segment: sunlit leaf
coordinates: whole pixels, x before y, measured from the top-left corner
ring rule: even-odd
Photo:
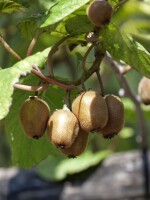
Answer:
[[[18,82],[19,78],[21,75],[25,75],[29,72],[30,72],[32,68],[32,64],[34,64],[38,66],[42,66],[45,62],[50,49],[48,49],[50,48],[46,49],[42,52],[39,52],[29,57],[28,57],[21,61],[16,63],[15,65],[10,68],[0,70],[0,90],[2,95],[0,97],[0,120],[2,119],[8,114],[10,106],[11,106],[12,102],[12,96],[14,89],[13,85]]]
[[[114,59],[118,59],[117,60],[126,62],[129,65],[145,76],[148,77],[150,77],[150,54],[144,47],[134,40],[132,36],[124,31],[120,30],[117,26],[111,24],[101,33],[103,37],[102,44],[107,51],[112,55]]]
[[[70,0],[72,1],[68,0],[62,0],[56,4],[50,9],[48,13],[42,20],[43,21],[41,25],[41,28],[43,28],[47,26],[49,26],[63,19],[72,13],[76,10],[80,8],[82,6],[89,2],[91,0]]]
[[[80,156],[75,159],[70,159],[62,157],[59,157],[49,156],[47,160],[40,164],[37,168],[37,170],[41,176],[47,179],[54,180],[63,180],[68,175],[70,175],[81,172],[82,171],[96,165],[111,154],[110,151],[106,150],[105,151],[101,151],[96,153],[92,153],[91,151],[87,151]]]

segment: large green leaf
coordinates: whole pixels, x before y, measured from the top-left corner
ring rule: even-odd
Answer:
[[[72,36],[76,36],[87,33],[92,30],[93,30],[93,28],[92,24],[86,15],[79,15],[72,17],[66,20],[65,23],[66,29],[68,33]]]
[[[38,140],[31,139],[27,137],[24,133],[20,120],[19,115],[20,109],[23,103],[29,96],[34,95],[34,93],[27,92],[20,90],[16,89],[13,96],[13,103],[12,105],[9,113],[5,120],[6,126],[6,132],[8,136],[9,142],[11,148],[12,156],[13,163],[20,166],[20,167],[27,168],[34,166],[39,163],[43,160],[50,154],[60,155],[59,154],[58,149],[50,144],[48,140],[46,135]],[[63,100],[64,90],[60,89],[55,86],[51,87],[44,93],[43,98],[48,104],[51,110],[51,112],[57,108],[61,108],[63,104]],[[38,85],[39,79],[32,75],[26,77],[22,84]]]
[[[90,0],[62,0],[56,4],[50,9],[48,13],[42,20],[41,28],[43,28],[51,25],[57,22],[58,22],[66,17],[82,6],[89,2]]]
[[[113,23],[117,24],[119,27],[127,33],[132,34],[145,48],[149,50],[150,42],[150,24],[149,26],[150,18],[150,11],[149,13],[150,7],[150,1],[145,1],[131,0],[127,2],[124,5],[119,8],[117,12],[115,12],[112,19]]]
[[[12,102],[12,96],[14,89],[13,84],[18,82],[19,78],[21,75],[25,75],[29,72],[30,72],[32,68],[32,64],[34,64],[38,66],[42,66],[46,60],[48,54],[50,49],[46,49],[42,52],[39,52],[35,54],[32,56],[28,57],[21,61],[16,63],[13,67],[1,70],[0,71],[0,90],[2,95],[0,97],[0,120],[4,118],[8,113],[9,112],[9,108]]]
[[[10,13],[19,11],[23,10],[23,6],[18,3],[15,2],[11,0],[0,0],[0,13],[6,13],[10,14]]]
[[[123,61],[132,67],[145,76],[150,78],[150,54],[144,47],[134,40],[132,36],[124,31],[120,29],[116,26],[111,24],[103,31],[101,33],[103,37],[102,42],[102,44],[107,51],[112,55],[114,59],[116,59],[120,61],[122,60]]]
[[[81,172],[88,168],[96,165],[99,163],[111,154],[111,152],[107,150],[102,151],[94,153],[93,153],[89,150],[85,152],[80,156],[75,159],[72,159],[64,158],[64,156],[58,157],[50,156],[42,163],[37,167],[37,171],[38,171],[40,175],[46,179],[55,180],[59,181],[64,179],[68,175],[70,175]]]

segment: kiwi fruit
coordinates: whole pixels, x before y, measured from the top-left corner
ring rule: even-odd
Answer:
[[[68,148],[64,149],[60,149],[61,152],[66,155],[70,158],[74,158],[82,154],[84,151],[86,147],[88,140],[89,133],[86,132],[81,129],[80,128],[78,135],[75,140],[73,144]]]
[[[139,83],[138,88],[138,93],[141,100],[145,105],[149,105],[150,103],[150,79],[146,77],[142,77],[142,78]]]
[[[87,132],[93,131],[103,128],[106,124],[108,120],[108,111],[106,102],[99,92],[93,91],[86,91],[88,92],[83,92],[76,98],[75,99],[72,104],[72,111],[76,116],[79,121],[81,128],[82,129]]]
[[[115,135],[119,133],[122,128],[124,124],[124,108],[123,104],[121,100],[118,96],[112,95],[106,95],[105,98],[108,108],[108,121],[105,127],[99,131],[102,133],[102,134],[104,138],[111,138],[115,136]]]
[[[50,115],[50,110],[48,104],[44,101],[36,96],[32,96],[28,98],[23,104],[20,111],[20,120],[23,127],[26,135],[35,139],[39,139],[40,137],[44,135],[47,125],[48,120]]]
[[[79,124],[77,119],[75,115],[68,109],[66,105],[64,105],[63,109],[59,109],[54,112],[51,116],[48,122],[47,129],[48,137],[51,142],[56,146],[60,148],[67,148],[71,146],[78,134],[79,130]]]
[[[98,27],[100,27],[105,24],[109,22],[111,18],[113,10],[112,6],[105,0],[94,0],[87,8],[87,15],[91,21],[92,22]]]

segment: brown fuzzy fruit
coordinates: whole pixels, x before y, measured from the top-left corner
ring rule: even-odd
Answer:
[[[88,132],[103,128],[106,124],[108,120],[108,112],[107,105],[105,99],[101,96],[99,92],[93,91],[82,92],[73,102],[72,105],[72,111],[76,116],[78,119],[80,123],[81,128],[85,131]]]
[[[49,107],[46,102],[36,96],[32,96],[28,99],[26,100],[21,108],[20,113],[20,119],[26,135],[35,139],[37,139],[41,137],[45,132],[47,126],[47,122],[49,118],[50,114],[50,110]]]
[[[108,95],[104,97],[106,98],[105,99],[108,107],[108,121],[105,127],[99,131],[102,133],[102,134],[104,138],[111,138],[117,134],[119,133],[122,128],[124,124],[124,108],[123,103],[122,103],[120,98],[114,95]]]
[[[80,128],[78,135],[75,140],[73,144],[68,148],[65,149],[61,149],[61,152],[66,155],[70,158],[75,158],[77,156],[81,155],[85,149],[87,144],[88,140],[89,133],[87,133],[81,129]]]
[[[109,22],[111,18],[113,10],[112,6],[105,0],[95,0],[88,6],[87,11],[87,15],[92,22],[97,26],[100,27],[105,24]]]
[[[67,148],[71,146],[78,134],[79,130],[79,124],[77,119],[75,115],[68,109],[66,105],[64,105],[63,109],[56,110],[51,116],[48,122],[48,132],[47,130],[49,140],[56,146],[62,148]]]
[[[150,79],[149,79],[145,77],[143,77],[140,81],[138,87],[138,93],[140,97],[142,102],[146,105],[149,105],[150,103]]]

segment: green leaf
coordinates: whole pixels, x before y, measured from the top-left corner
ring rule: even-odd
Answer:
[[[11,0],[0,0],[0,13],[5,13],[12,14],[10,13],[15,12],[22,11],[24,9],[23,6],[18,3],[15,2]]]
[[[27,168],[34,166],[40,162],[47,157],[50,153],[54,154],[55,153],[55,149],[49,142],[46,136],[44,136],[38,140],[35,140],[31,138],[28,138],[24,133],[22,126],[20,122],[19,113],[20,113],[20,109],[23,103],[29,96],[33,95],[33,93],[26,92],[21,90],[15,90],[13,97],[13,103],[11,107],[10,111],[5,121],[6,125],[5,127],[12,153],[12,159],[13,163],[20,166],[20,167]],[[31,75],[27,77],[26,77],[24,82],[23,80],[23,84],[37,85],[39,83],[39,79],[32,75]]]
[[[40,175],[46,179],[55,180],[59,181],[64,179],[68,175],[70,175],[81,172],[88,168],[96,165],[99,163],[111,154],[110,151],[106,150],[105,151],[101,151],[96,153],[92,153],[91,151],[86,151],[80,156],[75,159],[70,159],[62,157],[63,156],[59,157],[49,156],[48,159],[47,159],[37,167],[37,170]]]
[[[143,1],[134,0],[130,0],[120,7],[117,12],[115,12],[112,19],[113,23],[114,23],[121,27],[120,28],[126,32],[126,33],[131,34],[148,50],[149,50],[150,42],[150,33],[149,35],[150,29],[149,23],[150,19],[150,14],[149,9],[150,11],[150,1],[148,0],[147,3]]]
[[[77,15],[77,16],[67,19],[65,22],[67,32],[72,36],[77,36],[88,32],[94,29],[93,28],[93,27],[90,21],[86,15]]]
[[[8,113],[12,102],[12,96],[14,89],[13,84],[18,82],[19,78],[21,75],[25,75],[29,72],[30,72],[32,68],[32,64],[34,64],[38,66],[42,66],[45,62],[50,49],[51,48],[48,48],[42,52],[39,52],[29,57],[28,57],[21,61],[16,63],[13,67],[1,70],[0,71],[0,89],[2,96],[1,94],[0,101],[0,120],[4,118]]]
[[[127,139],[134,136],[134,132],[133,128],[128,127],[124,127],[119,134],[119,137],[122,139]]]
[[[133,102],[128,98],[122,98],[122,101],[124,105],[125,109],[125,122],[127,123],[131,123],[129,124],[134,123],[136,124],[137,122],[137,118],[135,106]],[[142,108],[142,109],[144,113],[145,118],[149,123],[149,121],[150,105],[144,105],[143,103]]]
[[[25,19],[20,22],[17,26],[20,32],[23,37],[32,38],[35,33],[36,30],[38,26],[37,23],[37,18],[35,17],[29,17]]]
[[[57,22],[58,22],[66,17],[82,6],[89,2],[90,0],[62,0],[56,4],[50,9],[48,13],[42,20],[41,28],[43,28],[51,25]]]
[[[103,36],[102,43],[102,44],[107,51],[112,55],[114,59],[118,59],[117,60],[126,62],[129,65],[145,76],[150,78],[150,54],[144,47],[134,40],[132,36],[124,31],[123,31],[116,26],[115,26],[111,24],[103,31],[102,31],[101,35]]]

